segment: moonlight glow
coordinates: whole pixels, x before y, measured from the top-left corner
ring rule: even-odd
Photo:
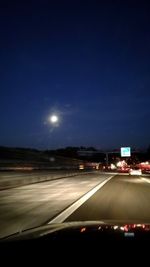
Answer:
[[[59,116],[53,115],[51,116],[50,117],[50,122],[54,124],[58,122],[58,117]]]

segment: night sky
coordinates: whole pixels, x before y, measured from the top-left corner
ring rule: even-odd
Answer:
[[[139,148],[147,148],[150,143],[150,6],[143,1],[139,4],[135,1],[56,1],[6,1],[0,6],[0,107],[0,146],[29,147],[43,149],[59,148],[69,146],[93,146],[100,149],[115,148],[122,146],[129,146]],[[53,126],[49,121],[50,114],[56,114],[60,120]]]

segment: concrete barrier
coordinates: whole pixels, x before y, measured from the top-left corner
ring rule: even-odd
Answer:
[[[87,171],[62,171],[54,173],[48,173],[43,175],[41,170],[41,175],[40,177],[40,172],[36,173],[32,172],[33,173],[32,177],[30,172],[28,173],[31,175],[27,176],[23,176],[23,174],[19,177],[12,175],[12,177],[5,179],[5,176],[2,180],[0,176],[0,190],[3,190],[17,187],[32,184],[37,183],[44,182],[52,180],[59,179],[76,176],[79,175],[83,175],[93,173],[94,171],[91,172]],[[16,172],[17,174],[18,176],[18,172]]]

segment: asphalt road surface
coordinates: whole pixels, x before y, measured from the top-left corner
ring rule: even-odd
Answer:
[[[80,198],[96,186],[104,181],[111,176],[110,174],[90,173],[92,174],[82,175],[49,181],[19,187],[0,191],[0,238],[23,230],[42,225],[50,221],[54,217]],[[38,175],[42,175],[44,174],[39,172]],[[11,175],[10,173],[8,178],[9,180]],[[12,178],[14,180],[14,172]]]
[[[83,204],[71,215],[65,221],[75,221],[98,220],[114,220],[118,221],[122,220],[126,222],[145,223],[150,223],[150,177],[146,176],[147,177],[141,176],[143,177],[124,175],[117,175],[114,177],[99,190],[88,200]]]
[[[19,187],[5,190],[0,192],[0,238],[26,229],[42,225],[46,223],[50,223],[66,221],[71,221],[116,220],[131,221],[137,223],[150,223],[150,176],[143,177],[124,175],[101,174],[97,172],[85,175],[80,175],[73,177],[66,178]]]

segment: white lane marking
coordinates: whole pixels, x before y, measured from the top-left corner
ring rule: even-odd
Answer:
[[[150,183],[150,180],[146,178],[141,178],[142,180],[148,183]]]
[[[78,208],[93,195],[101,188],[111,179],[115,176],[113,174],[112,176],[108,178],[101,183],[99,184],[91,190],[89,192],[83,196],[69,207],[66,209],[61,213],[49,222],[48,224],[57,223],[61,223],[68,217]]]

